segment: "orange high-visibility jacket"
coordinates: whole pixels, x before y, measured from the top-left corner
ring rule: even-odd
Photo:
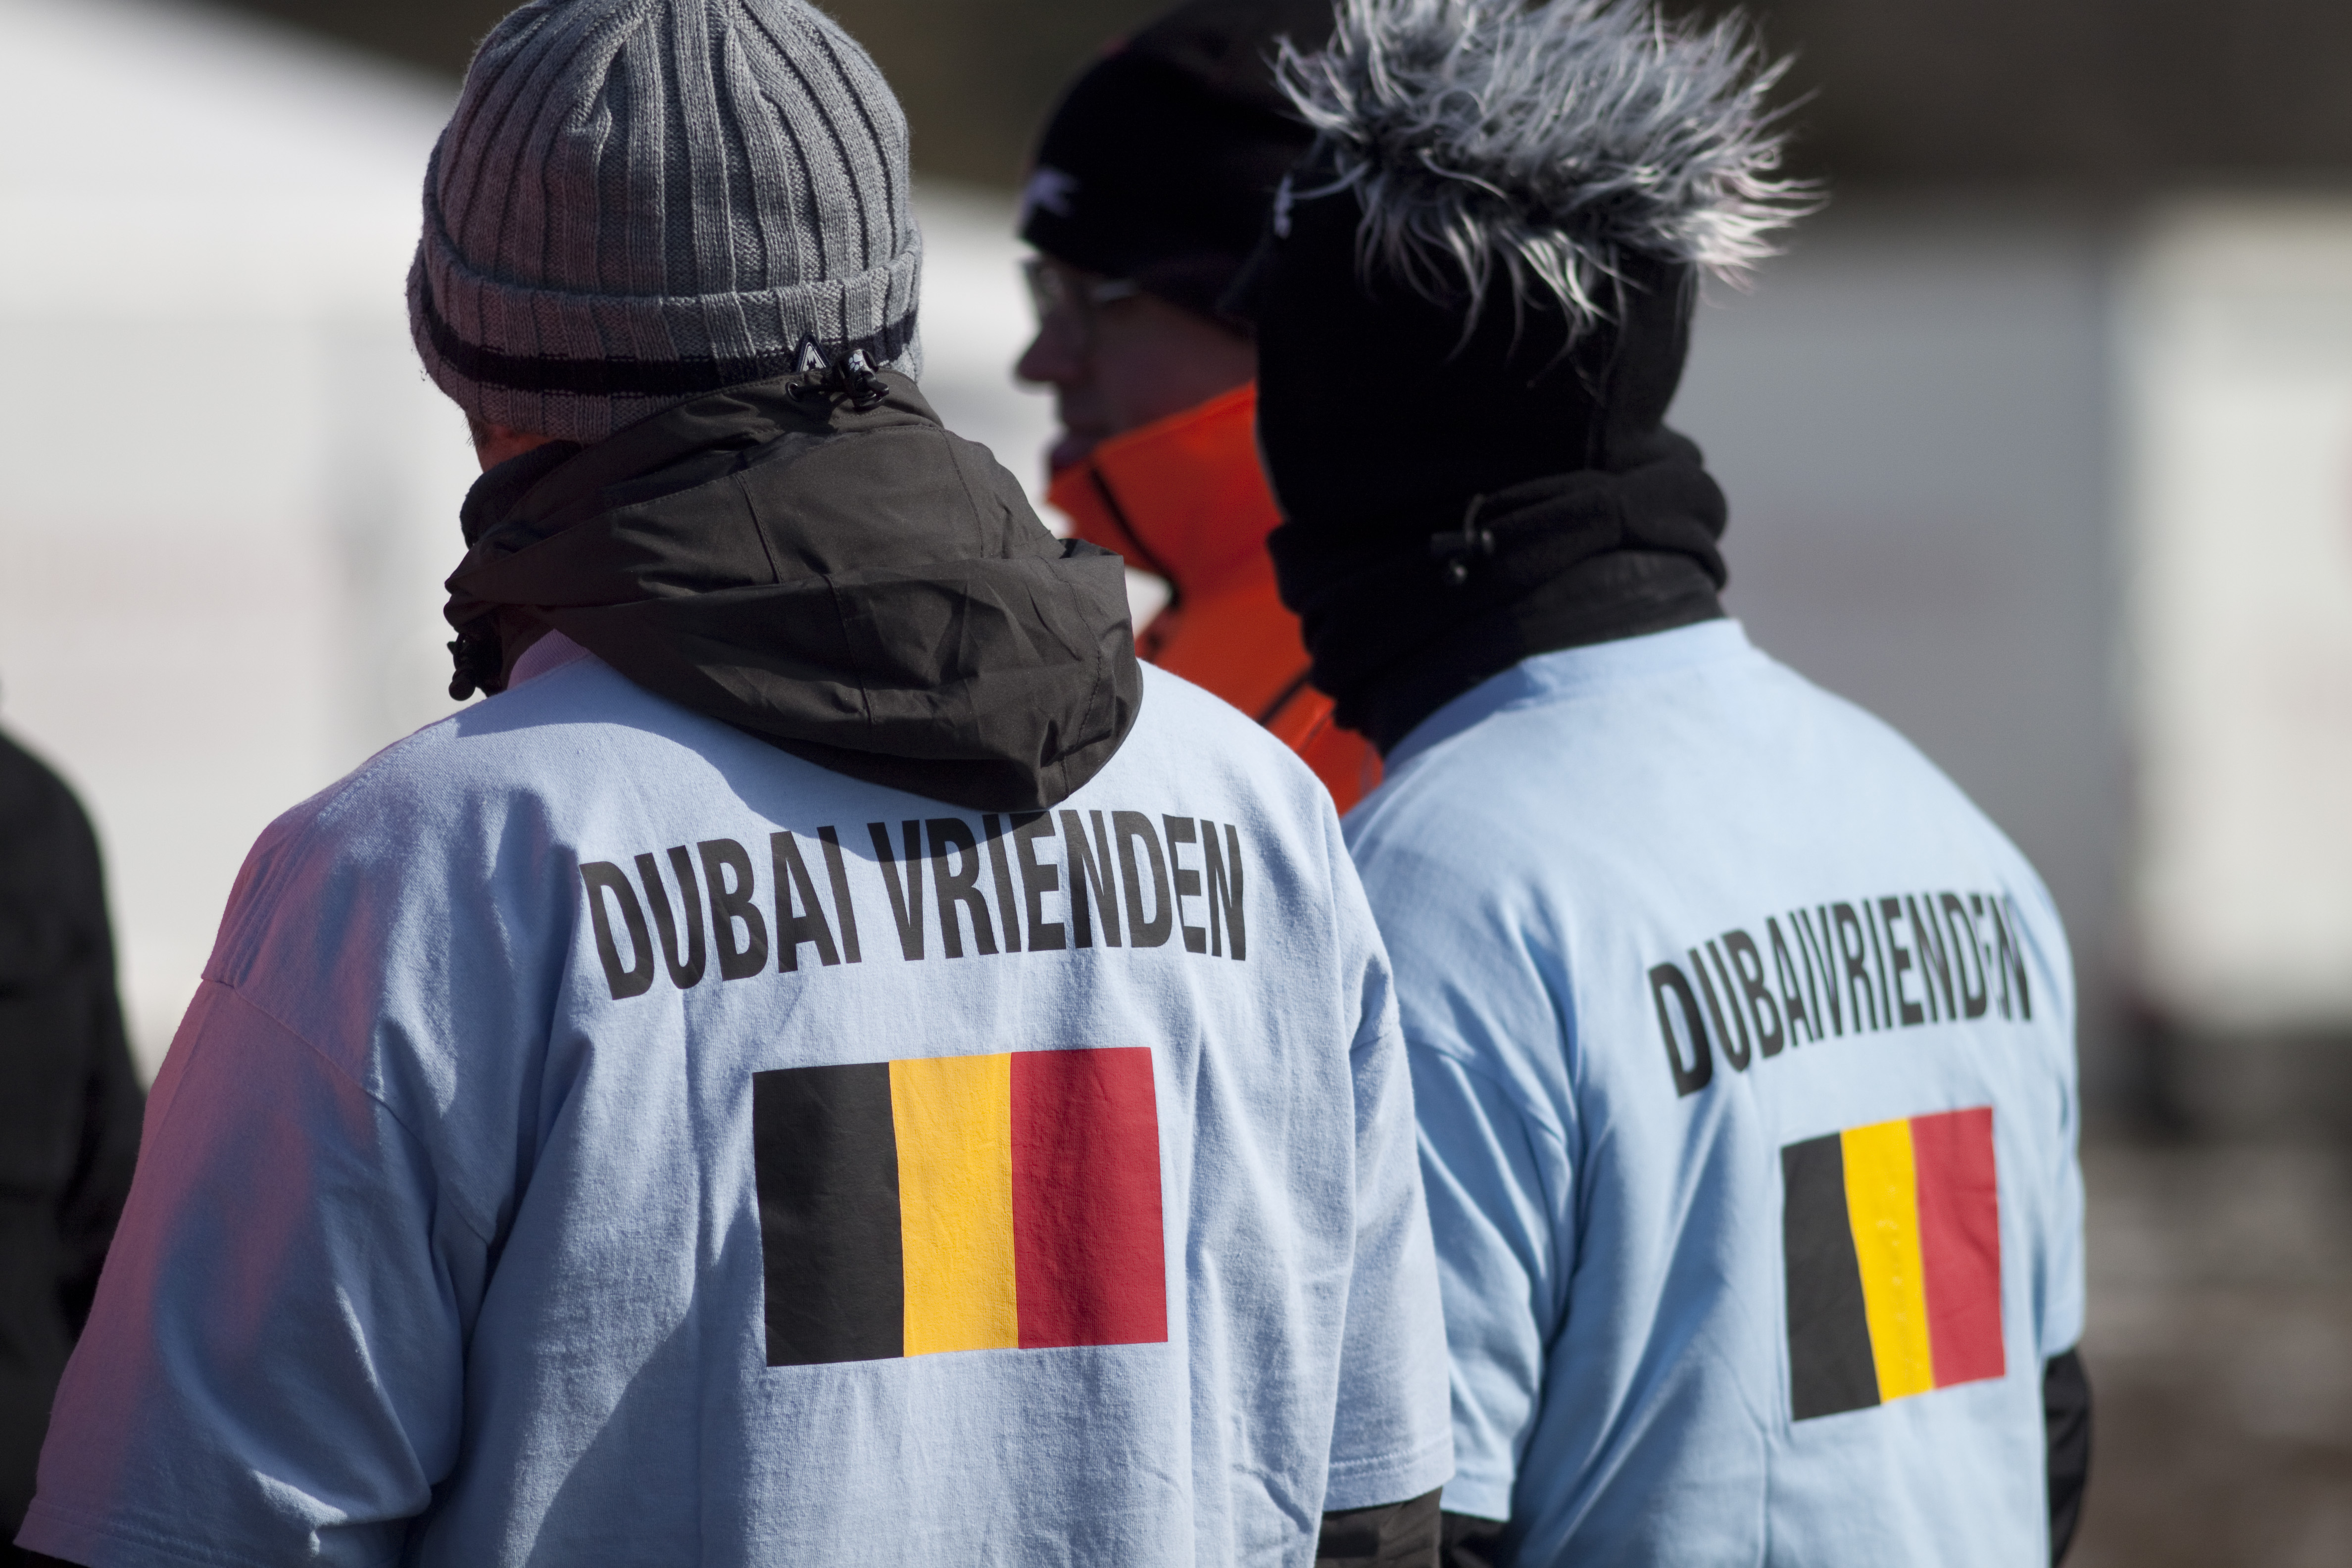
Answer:
[[[1332,700],[1308,683],[1309,662],[1297,618],[1280,602],[1265,538],[1281,519],[1258,461],[1254,437],[1255,384],[1101,443],[1087,458],[1055,475],[1048,499],[1074,521],[1077,536],[1122,554],[1133,567],[1162,576],[1172,587],[1172,600],[1137,637],[1140,656],[1213,692],[1255,718],[1297,752],[1324,783],[1343,814],[1380,781],[1381,758],[1366,740],[1332,723]]]

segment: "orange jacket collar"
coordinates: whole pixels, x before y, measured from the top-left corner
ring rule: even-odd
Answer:
[[[1177,603],[1217,595],[1272,572],[1264,540],[1281,519],[1260,467],[1254,434],[1255,387],[1252,383],[1148,426],[1108,438],[1086,458],[1054,476],[1047,499],[1072,519],[1078,537],[1119,552],[1134,565],[1169,579]]]
[[[1138,639],[1145,658],[1196,683],[1258,720],[1308,763],[1345,812],[1381,776],[1379,756],[1362,738],[1331,724],[1331,700],[1307,684],[1308,662],[1296,619],[1281,605],[1265,540],[1280,518],[1261,468],[1254,436],[1255,387],[1249,384],[1161,421],[1105,441],[1086,459],[1055,476],[1049,500],[1073,520],[1078,537],[1115,551],[1139,568],[1156,572],[1171,582],[1175,599]]]

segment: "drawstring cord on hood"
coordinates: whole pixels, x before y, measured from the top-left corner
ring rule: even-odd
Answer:
[[[488,693],[495,690],[503,669],[503,644],[494,626],[494,617],[486,615],[469,621],[447,645],[455,669],[447,689],[453,700],[467,700],[479,689]]]
[[[1429,538],[1430,557],[1444,562],[1443,575],[1448,586],[1457,588],[1466,585],[1472,572],[1472,557],[1492,557],[1496,552],[1496,539],[1491,530],[1478,525],[1477,517],[1486,498],[1483,493],[1471,496],[1459,531],[1435,532]]]
[[[853,349],[829,364],[817,353],[803,352],[801,372],[786,388],[787,395],[798,403],[822,403],[828,414],[833,406],[845,402],[854,412],[868,412],[888,398],[889,390],[871,366],[864,349]]]
[[[829,361],[811,340],[802,344],[799,373],[783,388],[789,400],[826,419],[842,404],[857,413],[871,412],[891,395],[865,349],[855,347]],[[505,642],[494,615],[479,615],[464,623],[447,646],[454,669],[447,689],[453,700],[465,701],[478,692],[494,695],[503,689],[506,668]],[[467,525],[467,545],[498,519],[487,513],[504,511],[552,467],[581,448],[566,441],[541,447],[526,468],[518,467],[483,518]]]

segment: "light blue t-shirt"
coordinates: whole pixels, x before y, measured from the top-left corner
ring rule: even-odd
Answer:
[[[1326,795],[1306,769],[1245,718],[1179,679],[1149,670],[1139,721],[1107,770],[1051,813],[988,816],[846,779],[650,695],[559,638],[532,650],[516,688],[402,742],[268,829],[240,874],[206,977],[153,1090],[139,1174],[91,1319],[61,1390],[24,1543],[100,1568],[172,1564],[1306,1564],[1321,1512],[1423,1495],[1451,1474],[1443,1331],[1388,969]]]
[[[1346,831],[1395,964],[1451,1342],[1457,1466],[1445,1507],[1512,1523],[1506,1539],[1517,1564],[2026,1564],[2048,1555],[2042,1363],[2075,1344],[2084,1313],[2072,979],[2060,921],[2032,869],[1943,775],[1887,727],[1757,652],[1732,621],[1534,657],[1433,714],[1391,756],[1387,784],[1349,816]]]

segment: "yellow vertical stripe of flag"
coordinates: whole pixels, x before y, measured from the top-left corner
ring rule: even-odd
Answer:
[[[1855,1247],[1882,1401],[1929,1391],[1935,1386],[1916,1200],[1915,1163],[1909,1121],[1896,1121],[1848,1130],[1842,1136],[1849,1218]]]
[[[893,1116],[898,1152],[904,1280],[904,1353],[909,1356],[940,1352],[1018,1347],[1011,1141],[1011,1057],[1000,1054],[893,1061],[890,1066]]]

